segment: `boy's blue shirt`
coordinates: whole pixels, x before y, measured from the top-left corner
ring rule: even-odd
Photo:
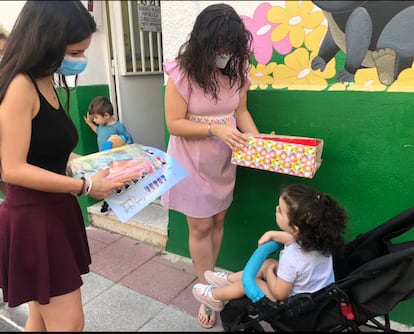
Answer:
[[[101,125],[97,126],[96,132],[97,134],[97,142],[99,151],[102,151],[104,147],[110,136],[115,135],[123,135],[126,139],[126,144],[131,144],[133,143],[133,139],[131,135],[129,133],[126,128],[121,122],[117,121],[117,122],[111,125]]]

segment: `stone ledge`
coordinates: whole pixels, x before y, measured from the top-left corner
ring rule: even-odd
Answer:
[[[121,223],[113,212],[111,210],[107,215],[103,215],[99,212],[103,202],[99,202],[89,207],[88,206],[89,219],[91,226],[101,228],[130,237],[136,240],[158,248],[161,250],[165,249],[168,236],[168,210],[160,205],[158,201],[155,201],[143,209],[137,214],[125,223]]]

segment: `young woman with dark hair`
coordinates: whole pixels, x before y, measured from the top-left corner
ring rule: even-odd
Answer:
[[[65,175],[66,166],[78,141],[77,131],[69,116],[69,109],[64,110],[55,91],[54,74],[58,72],[69,102],[70,91],[65,79],[65,75],[76,75],[82,72],[86,65],[85,50],[89,47],[92,35],[96,30],[96,25],[91,15],[80,1],[29,1],[25,3],[10,34],[6,51],[0,65],[0,139],[1,177],[7,184],[7,195],[0,207],[0,280],[4,300],[11,308],[27,302],[29,311],[25,331],[82,331],[84,326],[84,316],[80,288],[82,284],[81,274],[88,273],[91,260],[83,217],[76,196],[87,194],[99,200],[107,196],[114,190],[121,187],[123,183],[106,180],[109,170],[103,170],[90,178],[76,179]]]
[[[164,65],[165,73],[169,76],[165,92],[165,104],[166,122],[170,135],[167,151],[186,169],[189,176],[161,196],[161,203],[168,208],[183,213],[186,217],[189,230],[189,250],[198,278],[202,283],[206,283],[203,274],[205,270],[214,270],[223,239],[225,215],[232,202],[236,175],[236,166],[230,163],[233,148],[245,145],[248,140],[248,134],[257,134],[258,130],[247,108],[246,95],[250,82],[248,77],[250,48],[252,38],[236,11],[230,5],[222,3],[208,6],[197,17],[188,41],[181,46],[175,60],[167,60]],[[198,316],[198,321],[202,327],[211,328],[215,325],[215,312],[201,304]]]

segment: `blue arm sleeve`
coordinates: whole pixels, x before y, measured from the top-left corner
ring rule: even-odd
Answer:
[[[105,151],[111,149],[112,149],[113,144],[111,143],[113,142],[107,141],[102,148],[101,151]]]
[[[277,251],[282,245],[272,240],[271,240],[258,247],[252,255],[246,265],[243,272],[242,277],[242,282],[244,290],[248,298],[254,302],[258,301],[264,297],[264,293],[262,291],[258,286],[255,280],[257,274],[261,267],[263,263],[269,255]]]

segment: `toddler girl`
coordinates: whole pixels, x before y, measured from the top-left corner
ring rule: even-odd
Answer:
[[[334,282],[334,275],[332,254],[344,246],[344,235],[347,217],[345,211],[330,195],[322,193],[304,185],[297,184],[289,186],[282,190],[276,210],[276,223],[282,231],[267,231],[258,241],[259,246],[271,240],[275,241],[284,245],[279,256],[279,261],[272,259],[265,260],[256,277],[256,282],[266,296],[273,301],[282,301],[295,294],[307,292],[314,292]],[[221,311],[226,301],[244,296],[245,292],[242,283],[242,271],[230,274],[222,272],[204,271],[205,278],[210,284],[195,284],[193,288],[193,294],[196,299],[216,311]]]

